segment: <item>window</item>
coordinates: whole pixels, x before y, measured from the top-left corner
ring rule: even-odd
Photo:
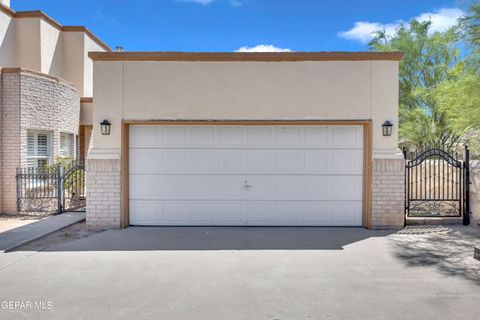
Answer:
[[[50,148],[51,144],[50,139],[50,132],[27,130],[27,163],[28,167],[43,168],[50,164]]]
[[[74,156],[74,135],[72,134],[64,133],[60,133],[60,149],[59,154],[61,157],[68,158],[73,158]]]

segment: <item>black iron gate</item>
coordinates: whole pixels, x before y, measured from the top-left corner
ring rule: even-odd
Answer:
[[[74,161],[67,163],[59,163],[54,166],[43,168],[17,168],[16,176],[17,192],[17,212],[30,211],[63,213],[61,212],[78,210],[85,207],[86,203],[85,176],[85,165],[83,161]]]
[[[59,176],[61,176],[61,180],[58,185],[61,186],[61,190],[58,191],[59,197],[58,201],[59,205],[58,211],[61,212],[77,210],[86,206],[85,181],[85,163],[80,161],[71,162],[71,163],[65,168],[61,167],[61,172]]]
[[[407,217],[463,217],[463,224],[469,225],[469,151],[468,146],[465,146],[465,152],[462,160],[457,153],[453,153],[442,149],[435,148],[425,149],[418,151],[409,152],[404,148],[403,152],[406,160],[405,173],[405,212]]]

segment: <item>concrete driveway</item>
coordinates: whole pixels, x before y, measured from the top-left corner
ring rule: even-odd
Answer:
[[[359,228],[137,228],[99,233],[87,238],[53,246],[41,252],[13,252],[0,255],[0,295],[2,302],[0,319],[186,319],[202,320],[227,319],[370,319],[478,319],[480,295],[480,263],[472,258],[473,243],[478,243],[479,230],[459,227],[447,228],[408,229],[404,231],[371,231]],[[19,307],[11,308],[4,302],[43,302],[44,311]]]

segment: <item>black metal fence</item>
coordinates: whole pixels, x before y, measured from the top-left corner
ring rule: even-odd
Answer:
[[[405,212],[408,217],[463,217],[463,222],[465,225],[469,224],[469,149],[466,145],[463,157],[456,153],[437,148],[425,149],[409,152],[404,148],[404,156],[406,160],[405,173]]]
[[[86,202],[85,185],[85,164],[81,161],[73,161],[66,164],[59,163],[55,166],[40,168],[17,168],[16,174],[17,196],[17,212],[54,212],[59,213],[79,209],[85,207]]]

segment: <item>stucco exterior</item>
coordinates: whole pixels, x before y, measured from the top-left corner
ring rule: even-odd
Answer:
[[[27,130],[43,130],[51,133],[51,155],[52,159],[59,156],[60,144],[60,133],[78,135],[79,127],[80,99],[79,94],[73,86],[60,79],[39,73],[17,68],[18,69],[2,69],[2,94],[0,102],[1,126],[1,158],[2,185],[0,189],[2,198],[0,212],[7,212],[11,213],[16,211],[16,183],[15,176],[16,168],[27,165]],[[73,145],[73,150],[77,149]]]
[[[397,146],[398,134],[398,61],[367,61],[269,62],[107,62],[97,61],[95,65],[94,83],[95,93],[93,123],[99,123],[106,118],[112,122],[111,136],[102,136],[98,125],[93,128],[94,154],[110,153],[112,158],[120,156],[121,119],[136,120],[165,119],[264,120],[268,119],[283,120],[306,120],[310,119],[339,120],[372,119],[373,123],[373,158],[401,157]],[[395,123],[392,136],[383,138],[381,125],[386,119]]]
[[[40,11],[16,12],[0,3],[0,67],[17,67],[26,68],[62,78],[73,84],[82,97],[92,97],[92,61],[88,57],[88,51],[109,51],[110,49],[87,29],[83,27],[75,27],[63,26]]]
[[[100,126],[93,126],[92,148],[87,158],[87,190],[107,190],[98,196],[90,194],[87,203],[87,222],[90,226],[121,227],[120,208],[122,183],[118,183],[122,168],[118,165],[122,151],[122,121],[177,120],[365,120],[372,122],[371,155],[364,159],[372,159],[369,165],[374,171],[367,188],[372,191],[370,198],[372,202],[370,226],[376,228],[403,227],[403,159],[398,147],[398,59],[365,59],[359,60],[337,59],[294,61],[248,61],[248,55],[241,61],[194,61],[190,59],[171,61],[158,61],[140,53],[135,58],[122,60],[122,54],[113,53],[104,60],[94,60],[94,93],[93,124],[108,119],[111,123],[111,135],[101,135]],[[394,123],[393,134],[387,137],[383,136],[381,125],[386,119]],[[108,174],[97,168],[109,167]],[[284,56],[272,54],[273,58]],[[286,57],[295,58],[295,54]]]

